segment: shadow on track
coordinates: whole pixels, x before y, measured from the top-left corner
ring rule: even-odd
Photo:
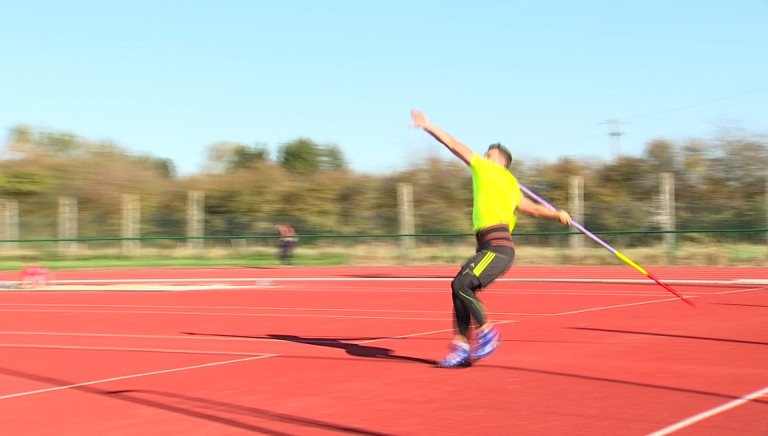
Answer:
[[[399,355],[389,348],[371,346],[353,342],[356,341],[367,341],[387,339],[388,338],[337,338],[303,337],[294,335],[280,334],[268,334],[265,336],[254,336],[219,334],[208,334],[202,333],[182,332],[183,334],[203,336],[232,337],[250,339],[269,339],[303,344],[324,347],[340,349],[352,356],[367,358],[384,359],[388,359],[419,363],[434,366],[437,361],[409,356]]]
[[[324,421],[276,412],[260,408],[177,393],[148,390],[107,390],[88,385],[77,385],[70,381],[7,368],[0,368],[0,374],[39,382],[53,386],[68,386],[72,390],[119,400],[172,413],[216,423],[241,430],[267,435],[282,436],[303,433],[294,428],[289,432],[270,428],[249,421],[258,420],[282,423],[300,427],[303,431],[318,430],[340,433],[374,436],[388,436],[386,433]]]

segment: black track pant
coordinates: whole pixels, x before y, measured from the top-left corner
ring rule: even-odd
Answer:
[[[476,253],[473,257],[463,264],[460,271],[454,278],[451,285],[456,327],[461,336],[468,337],[469,328],[473,319],[477,326],[483,326],[486,322],[485,308],[478,298],[477,292],[486,287],[510,268],[514,260],[515,250],[511,242],[511,237],[507,228],[504,232],[496,231],[481,231],[478,235],[478,248]]]

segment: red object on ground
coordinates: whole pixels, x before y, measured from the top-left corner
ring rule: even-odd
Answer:
[[[48,269],[41,265],[33,264],[34,265],[29,265],[23,268],[21,274],[21,285],[25,288],[36,288],[48,286]]]

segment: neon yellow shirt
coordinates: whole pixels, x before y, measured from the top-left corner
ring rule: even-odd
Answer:
[[[475,153],[470,162],[470,168],[472,172],[474,202],[473,207],[473,228],[474,232],[490,226],[504,223],[508,225],[511,232],[517,221],[515,211],[522,198],[522,194],[517,179],[507,169],[496,163]]]

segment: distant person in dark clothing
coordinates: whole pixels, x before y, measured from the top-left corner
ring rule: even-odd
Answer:
[[[280,234],[278,245],[279,247],[278,258],[281,264],[286,265],[291,265],[292,263],[293,251],[297,242],[296,231],[291,225],[285,224],[278,224],[277,227]]]

